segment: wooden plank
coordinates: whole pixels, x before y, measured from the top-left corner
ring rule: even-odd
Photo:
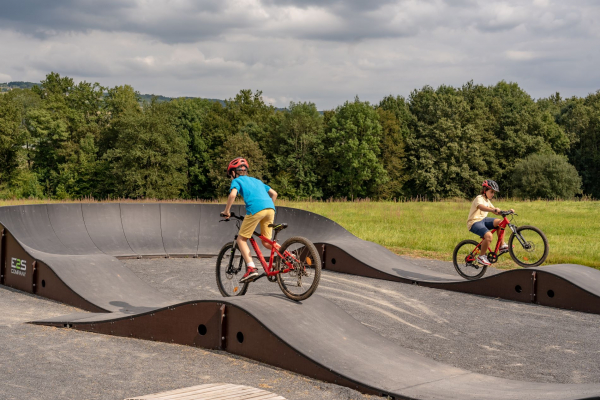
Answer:
[[[124,400],[286,400],[285,398],[276,394],[252,387],[240,385],[224,384],[206,384],[159,393],[129,398]]]

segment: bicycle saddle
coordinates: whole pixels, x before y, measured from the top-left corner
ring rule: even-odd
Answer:
[[[287,223],[283,223],[281,224],[269,224],[268,227],[270,227],[274,228],[275,231],[280,231],[287,228],[288,226],[288,224]]]

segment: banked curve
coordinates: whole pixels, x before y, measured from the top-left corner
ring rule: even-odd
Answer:
[[[204,300],[182,304],[165,297],[133,275],[116,257],[137,256],[169,256],[174,248],[182,255],[214,254],[219,247],[233,236],[234,225],[217,222],[222,205],[140,204],[66,204],[0,208],[0,224],[5,234],[2,240],[3,284],[102,314],[81,314],[38,322],[55,326],[64,326],[101,333],[181,343],[208,348],[217,348],[321,379],[359,389],[367,393],[388,394],[401,398],[578,399],[594,398],[600,391],[600,385],[551,385],[505,380],[472,373],[432,361],[393,344],[368,329],[331,303],[317,295],[302,303],[291,302],[279,296],[248,296],[239,299],[214,301]],[[376,245],[361,241],[333,222],[315,214],[280,207],[277,219],[290,221],[289,235],[305,235],[319,244],[324,255],[330,255],[334,245],[344,250],[361,242],[367,247],[380,248]],[[12,259],[25,261],[26,268],[16,270],[24,274],[6,273]],[[371,270],[384,271],[375,260],[369,260]],[[443,284],[474,285],[478,282],[443,282]],[[572,268],[560,267],[569,273],[577,275]]]
[[[490,400],[533,399],[545,400],[596,399],[600,391],[600,384],[557,384],[522,382],[482,375],[437,362],[396,345],[368,328],[327,299],[316,294],[301,303],[290,301],[280,295],[249,295],[242,298],[231,298],[216,300],[202,300],[179,303],[133,315],[120,313],[106,314],[70,315],[33,322],[36,324],[72,328],[86,331],[218,349],[309,376],[347,386],[363,392],[400,399],[486,399]],[[153,326],[161,326],[160,331],[147,329]]]
[[[84,266],[93,274],[91,266],[98,263],[115,264],[114,258],[141,257],[215,256],[222,245],[232,239],[235,233],[235,223],[220,223],[219,213],[224,207],[218,204],[171,203],[66,203],[0,207],[0,224],[23,246],[37,253],[33,258],[57,264],[57,257],[66,256],[67,264]],[[330,219],[308,211],[278,206],[276,222],[287,222],[290,226],[278,236],[281,241],[292,236],[305,236],[315,243],[321,254],[324,269],[345,273],[437,288],[594,313],[600,313],[600,271],[580,265],[566,264],[508,271],[476,281],[465,281],[450,270],[448,274],[429,270],[398,256],[382,246],[358,238]],[[235,205],[233,210],[240,214],[246,213],[244,207]],[[66,271],[66,277],[58,270],[59,277],[67,281],[71,271]],[[75,260],[72,256],[83,256]]]

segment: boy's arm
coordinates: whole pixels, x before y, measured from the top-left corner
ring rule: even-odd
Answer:
[[[226,206],[225,210],[221,213],[227,218],[231,217],[230,216],[230,209],[234,202],[237,196],[237,189],[233,188],[235,189],[232,189],[228,197]]]
[[[476,207],[479,209],[483,211],[490,212],[495,213],[493,214],[499,215],[500,211],[501,211],[500,209],[496,207],[495,208],[484,206],[486,205],[480,204]]]
[[[278,195],[276,191],[272,189],[269,189],[268,194],[272,199],[274,203],[275,201],[276,200]]]

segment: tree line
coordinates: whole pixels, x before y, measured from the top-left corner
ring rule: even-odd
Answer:
[[[542,99],[534,99],[515,83],[500,82],[492,87],[469,82],[461,87],[441,86],[436,89],[428,86],[413,91],[408,97],[388,95],[376,105],[356,98],[322,114],[311,102],[292,102],[283,110],[264,103],[260,91],[242,90],[233,98],[222,102],[196,98],[180,98],[165,102],[140,100],[140,94],[128,85],[106,88],[97,83],[75,82],[52,72],[39,85],[29,89],[16,89],[0,96],[0,198],[158,198],[214,199],[227,193],[229,183],[225,171],[228,162],[239,155],[249,159],[252,175],[267,181],[285,199],[367,198],[380,199],[470,197],[477,193],[484,178],[499,181],[503,195],[530,198],[570,198],[579,194],[600,198],[600,92],[564,99],[558,94]]]

